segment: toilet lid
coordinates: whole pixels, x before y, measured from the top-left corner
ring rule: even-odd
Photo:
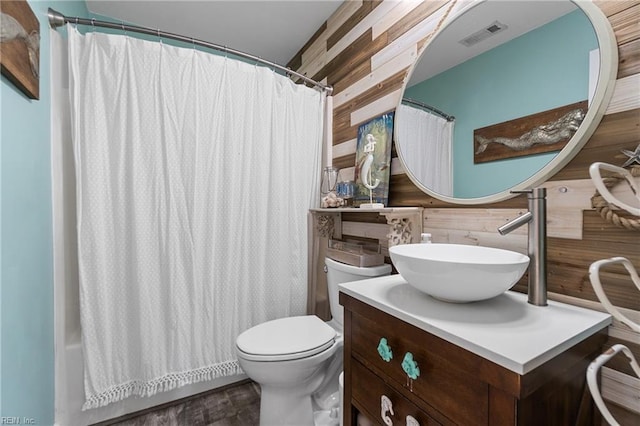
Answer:
[[[238,336],[236,344],[243,357],[247,359],[267,361],[290,360],[307,357],[321,352],[333,345],[337,332],[315,315],[307,315],[277,319],[260,324],[249,329]]]

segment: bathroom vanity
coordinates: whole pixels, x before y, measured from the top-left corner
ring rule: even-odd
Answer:
[[[552,301],[545,308],[528,304],[526,295],[510,291],[490,300],[465,304],[446,303],[432,298],[408,285],[399,274],[340,285],[340,302],[345,308],[344,335],[344,426],[356,425],[357,414],[361,413],[378,424],[399,425],[556,425],[595,424],[595,413],[585,383],[586,370],[590,362],[601,353],[611,316],[606,314]]]

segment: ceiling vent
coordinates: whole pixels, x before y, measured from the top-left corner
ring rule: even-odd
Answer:
[[[494,21],[492,24],[461,40],[459,42],[465,46],[469,47],[478,43],[508,28],[506,24],[501,23],[498,21]]]

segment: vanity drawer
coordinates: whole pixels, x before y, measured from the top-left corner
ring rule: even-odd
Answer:
[[[406,417],[409,415],[418,421],[419,426],[436,425],[441,425],[441,424],[390,387],[360,363],[355,360],[352,365],[353,398],[357,404],[363,409],[366,416],[380,424],[385,424],[381,416],[381,400],[383,395],[387,397],[391,403],[394,414],[386,413],[395,425],[407,425]]]
[[[472,374],[473,368],[465,370],[464,366],[469,357],[458,348],[409,324],[376,310],[375,317],[366,317],[355,312],[352,313],[351,333],[352,351],[353,356],[394,387],[403,387],[443,414],[457,424],[476,425],[488,423],[488,408],[489,386]],[[409,380],[402,366],[406,353],[411,354],[419,369],[419,376],[414,380]],[[378,346],[381,338],[385,338],[392,353],[392,359],[385,361],[378,352]]]

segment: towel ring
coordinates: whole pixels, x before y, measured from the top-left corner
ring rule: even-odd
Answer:
[[[629,260],[623,257],[614,257],[609,259],[603,259],[592,263],[589,269],[589,277],[595,292],[598,298],[608,312],[621,322],[628,326],[634,331],[640,333],[640,324],[638,324],[633,321],[620,312],[618,308],[613,305],[605,294],[599,275],[601,266],[618,263],[623,265],[628,272],[635,286],[640,290],[640,278],[637,272]]]
[[[637,362],[632,353],[627,347],[621,344],[616,344],[596,358],[589,366],[586,374],[588,387],[595,403],[605,419],[611,426],[620,426],[619,424],[612,415],[604,403],[598,384],[597,377],[600,367],[618,353],[622,352],[628,359],[635,374],[640,378],[640,367]]]
[[[633,215],[640,217],[640,207],[633,207],[615,198],[611,193],[605,184],[600,172],[600,169],[602,169],[617,173],[623,177],[627,181],[632,191],[640,201],[640,188],[636,183],[631,172],[624,168],[601,162],[594,162],[589,168],[589,173],[594,184],[599,193],[606,201],[623,209]]]

